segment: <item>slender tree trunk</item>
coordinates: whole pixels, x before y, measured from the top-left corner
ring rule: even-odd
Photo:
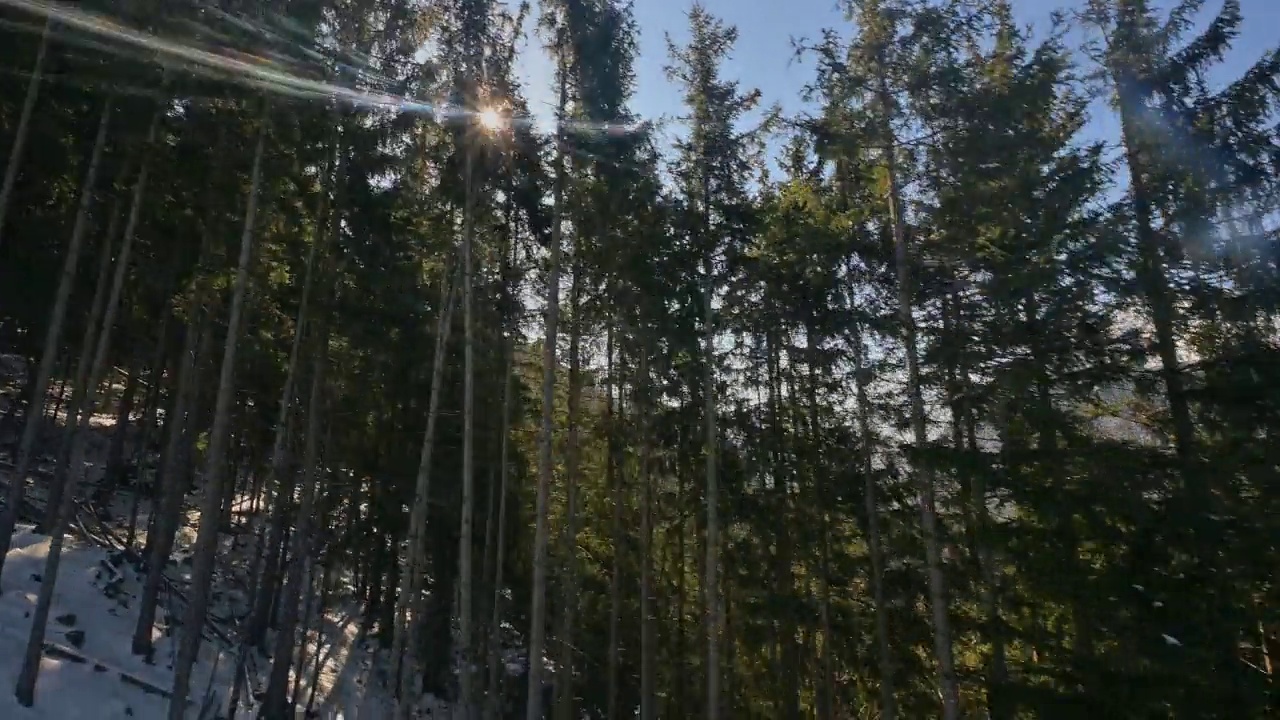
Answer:
[[[405,578],[406,590],[397,595],[392,653],[392,671],[393,685],[400,699],[399,716],[405,718],[417,697],[418,679],[421,675],[421,659],[410,628],[421,626],[425,605],[424,599],[426,524],[429,512],[431,477],[435,438],[443,387],[444,371],[454,304],[457,294],[456,280],[445,280],[440,313],[437,323],[426,427],[421,445],[416,482],[414,504],[411,511],[406,566],[401,574]]]
[[[302,577],[298,600],[302,604],[301,617],[297,622],[296,639],[293,646],[289,648],[289,656],[296,656],[296,660],[291,660],[292,688],[286,689],[287,707],[296,709],[299,701],[302,677],[305,673],[308,655],[307,649],[316,591],[315,581],[316,560],[309,550],[307,556],[302,559],[305,567]],[[274,656],[273,669],[281,661],[278,656]],[[291,674],[286,670],[286,678]]]
[[[574,720],[574,654],[573,629],[576,618],[578,590],[578,528],[579,418],[581,398],[580,348],[581,326],[579,315],[581,288],[581,267],[576,248],[570,294],[570,340],[569,351],[566,466],[566,524],[562,540],[562,560],[564,567],[561,588],[562,592],[559,634],[561,654],[559,659],[555,720]]]
[[[331,562],[326,561],[323,566],[321,580],[320,594],[318,605],[316,637],[317,652],[310,681],[307,701],[304,713],[304,717],[311,717],[315,700],[316,700],[319,680],[326,661],[326,654],[320,651],[324,635],[324,625],[332,582],[330,576],[333,566]]]
[[[468,143],[464,169],[463,280],[464,352],[464,368],[462,490],[459,549],[459,572],[460,594],[458,654],[461,659],[460,678],[460,705],[462,720],[472,720],[475,697],[473,689],[475,659],[472,650],[474,605],[473,601],[474,489],[474,330],[473,326],[474,242],[474,210],[476,191],[474,180],[474,151],[472,143]]]
[[[794,559],[794,524],[791,520],[793,507],[789,487],[797,475],[792,466],[794,454],[781,410],[784,385],[781,342],[778,330],[769,330],[765,336],[768,377],[769,414],[773,443],[773,499],[775,510],[775,548],[773,572],[781,594],[789,598],[795,594]],[[800,720],[800,675],[796,670],[800,662],[800,649],[797,637],[799,621],[794,612],[788,609],[782,612],[780,620],[775,621],[776,663],[775,669],[779,685],[783,690],[780,702],[780,716],[786,720]]]
[[[5,498],[5,507],[0,512],[0,571],[1,575],[19,510],[24,498],[26,479],[37,439],[44,424],[44,409],[53,368],[57,358],[59,345],[86,231],[89,224],[96,180],[106,142],[111,106],[109,99],[103,107],[92,152],[80,193],[79,204],[44,340],[41,358],[26,415],[15,466]],[[48,24],[42,41],[40,55],[37,61],[37,73],[42,65],[48,33]],[[19,136],[15,143],[15,151],[19,152],[26,130],[20,123]],[[0,214],[9,193],[8,176],[0,205]],[[37,80],[34,76],[29,93],[29,102],[33,102]],[[104,241],[109,249],[114,234],[110,232]],[[10,169],[16,171],[16,157],[11,157]],[[91,340],[83,346],[86,354]],[[90,327],[94,323],[91,312]],[[69,418],[68,425],[76,421]]]
[[[153,650],[152,637],[164,573],[177,531],[185,494],[181,465],[184,437],[190,425],[200,363],[207,354],[212,338],[212,323],[210,319],[198,320],[199,309],[193,308],[186,332],[171,417],[166,418],[166,444],[162,452],[159,473],[155,481],[161,506],[152,512],[153,522],[146,541],[143,556],[146,560],[147,573],[139,603],[139,615],[131,645],[132,653],[150,658]]]
[[[821,678],[818,689],[818,720],[833,720],[835,709],[835,678],[831,613],[830,561],[831,551],[831,519],[826,504],[831,496],[827,473],[822,462],[825,450],[818,403],[818,358],[820,341],[815,332],[816,321],[811,317],[806,327],[806,346],[808,425],[810,440],[809,454],[810,460],[809,467],[815,493],[815,507],[820,515],[819,580],[819,627],[822,639],[820,660]]]
[[[615,338],[614,329],[611,325],[607,331],[606,348],[606,394],[605,425],[607,436],[606,485],[611,492],[612,506],[611,534],[612,540],[612,570],[610,580],[610,601],[608,667],[608,682],[606,716],[607,720],[619,720],[622,571],[622,479],[619,460],[620,452],[615,405],[615,389],[619,386],[615,373]]]
[[[125,455],[125,448],[131,426],[131,419],[136,401],[136,397],[140,386],[141,368],[131,368],[117,408],[116,425],[113,431],[101,487],[98,494],[104,504],[109,504],[126,472]]]
[[[722,620],[720,612],[719,553],[718,473],[717,469],[718,439],[716,416],[716,383],[714,337],[714,318],[712,304],[712,287],[713,269],[709,259],[706,264],[706,287],[703,292],[705,359],[706,367],[704,383],[706,436],[704,452],[706,460],[706,509],[707,515],[705,577],[705,593],[707,624],[707,699],[706,720],[718,720],[720,699],[720,637],[722,633]]]
[[[34,701],[34,691],[39,671],[45,632],[55,590],[66,525],[71,514],[76,487],[84,470],[84,438],[88,432],[89,424],[97,408],[98,390],[104,370],[137,228],[149,170],[148,156],[154,145],[162,113],[157,109],[153,115],[144,148],[144,158],[133,192],[130,211],[119,256],[116,261],[111,290],[104,312],[85,393],[84,407],[72,442],[71,465],[61,480],[55,482],[56,504],[51,498],[51,545],[47,556],[26,650],[15,693],[21,705],[30,707]]]
[[[549,533],[548,510],[553,471],[554,414],[555,381],[557,368],[557,335],[559,315],[559,295],[565,175],[565,139],[563,126],[557,129],[556,163],[553,196],[553,217],[547,285],[542,389],[541,427],[539,439],[538,478],[535,512],[535,530],[533,564],[533,581],[530,618],[528,687],[526,706],[526,720],[542,720],[542,681],[546,626],[545,596],[548,571],[548,545]],[[563,117],[567,99],[567,79],[562,56],[559,83],[558,116]]]
[[[324,413],[325,376],[328,360],[328,340],[327,327],[322,327],[318,333],[314,354],[315,359],[307,410],[308,414],[302,494],[289,555],[294,559],[289,563],[286,581],[281,599],[281,617],[275,638],[275,645],[266,694],[258,716],[260,720],[285,720],[293,715],[289,706],[289,680],[300,602],[303,598],[308,581],[304,581],[303,570],[310,555],[316,500],[319,491],[318,458]],[[300,664],[298,672],[304,671]],[[302,640],[305,646],[305,631]]]
[[[869,378],[869,371],[865,366],[863,341],[859,326],[855,323],[852,341],[854,348],[856,397],[859,434],[861,438],[859,458],[864,484],[864,502],[867,519],[867,538],[872,569],[872,585],[878,665],[880,673],[880,717],[886,720],[896,720],[896,702],[892,648],[890,641],[884,583],[884,553],[880,527],[880,513],[877,497],[877,485],[873,464],[873,449],[869,399],[866,386]]]
[[[277,416],[267,481],[268,495],[276,494],[271,517],[266,528],[258,533],[258,552],[254,555],[255,571],[260,558],[266,559],[259,583],[251,594],[250,614],[245,623],[236,660],[234,678],[244,674],[250,648],[264,646],[273,589],[278,586],[280,540],[286,524],[294,487],[293,474],[285,481],[286,442],[289,436],[301,344],[305,335],[318,253],[336,234],[336,210],[330,215],[329,190],[335,179],[330,170],[337,166],[336,178],[343,178],[344,159],[335,160],[331,155],[323,172],[323,181],[316,209],[316,224],[306,258],[301,297],[294,324],[294,334]],[[233,691],[232,709],[238,702],[238,685]],[[330,143],[337,148],[336,128]],[[255,487],[254,500],[256,506],[258,495]]]
[[[639,355],[639,373],[641,426],[639,458],[641,521],[640,539],[641,543],[640,612],[641,634],[640,709],[639,720],[654,720],[657,716],[655,703],[656,641],[653,613],[653,532],[652,483],[650,463],[651,402],[648,395],[651,390],[648,362],[648,352],[647,341],[643,340]]]
[[[490,623],[486,713],[486,720],[497,720],[501,695],[500,673],[501,661],[500,631],[502,614],[502,598],[505,545],[507,484],[509,472],[509,441],[514,388],[514,354],[509,337],[505,347],[506,358],[504,380],[498,497],[498,513],[495,546],[492,616]]]
[[[152,363],[144,403],[145,407],[142,428],[137,445],[134,449],[133,456],[137,474],[134,483],[126,543],[126,547],[132,551],[136,543],[137,525],[142,492],[147,485],[147,458],[153,435],[157,426],[158,409],[161,402],[165,369],[169,362],[168,353],[168,328],[173,316],[166,307],[162,308],[163,320],[158,334],[157,351]],[[156,495],[152,486],[151,493],[150,513],[156,512]]]
[[[8,209],[16,182],[30,128],[30,124],[43,76],[53,24],[51,15],[45,23],[28,84],[14,139],[2,184],[0,188],[0,248],[3,244],[3,231]]]
[[[921,386],[916,328],[913,313],[913,291],[908,244],[897,175],[897,146],[891,129],[886,122],[882,132],[886,144],[885,159],[889,221],[894,243],[898,301],[898,312],[907,362],[907,377],[911,422],[915,448],[922,451],[927,443],[926,417]],[[943,720],[959,720],[958,682],[955,671],[948,602],[936,508],[935,479],[931,470],[916,461],[913,471],[916,477],[926,557],[929,593],[934,633],[934,652],[939,674],[939,682],[943,705]],[[884,109],[891,107],[883,74],[880,79],[880,100]]]
[[[56,421],[66,399],[66,392],[68,385],[68,379],[71,369],[71,363],[72,357],[68,351],[59,363],[61,370],[61,377],[54,405],[47,412],[48,419]],[[16,406],[14,410],[16,414]]]
[[[234,370],[248,281],[249,261],[251,257],[261,178],[261,169],[266,141],[269,103],[264,98],[251,174],[251,183],[241,239],[239,261],[232,292],[232,300],[216,398],[213,424],[210,434],[204,495],[202,499],[200,521],[195,547],[190,595],[174,675],[174,683],[169,712],[169,720],[182,720],[188,695],[192,668],[197,658],[207,611],[217,546],[219,509],[234,392]]]

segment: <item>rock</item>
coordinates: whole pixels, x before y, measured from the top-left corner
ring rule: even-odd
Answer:
[[[94,672],[102,673],[107,671],[106,667],[100,664],[94,664]]]
[[[60,615],[55,618],[56,622],[64,626],[73,627],[77,624],[77,616],[73,613],[65,613],[67,614]]]
[[[31,579],[36,582],[42,582],[42,577],[40,574],[36,573],[32,573],[31,575]]]
[[[78,649],[83,647],[85,640],[85,632],[82,630],[72,630],[65,633],[66,640],[72,645]]]
[[[131,717],[134,715],[133,709],[129,706],[126,706],[125,711],[125,715]]]

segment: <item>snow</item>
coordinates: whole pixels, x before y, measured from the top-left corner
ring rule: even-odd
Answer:
[[[12,692],[20,669],[40,582],[50,544],[49,537],[33,534],[30,526],[19,526],[5,565],[0,598],[0,718],[18,720],[114,720],[118,718],[159,719],[167,717],[167,694],[172,685],[172,666],[178,631],[168,637],[166,603],[162,600],[154,635],[154,666],[131,653],[131,638],[137,619],[137,601],[144,578],[119,554],[68,536],[63,553],[33,708],[21,707]],[[308,661],[300,695],[305,703],[316,652],[324,659],[317,690],[316,717],[335,720],[373,720],[390,714],[376,683],[370,681],[374,648],[364,639],[359,616],[350,607],[346,611],[327,615],[320,638],[310,632],[307,642]],[[226,703],[234,664],[233,650],[206,635],[199,662],[193,672],[189,717],[196,718],[199,707],[206,702]],[[255,688],[264,688],[269,662],[257,657]],[[84,632],[79,648],[66,634],[75,629]],[[228,602],[234,605],[235,594],[226,592]],[[237,717],[253,717],[246,708]]]
[[[110,579],[108,554],[104,549],[81,546],[69,538],[63,556],[45,641],[85,658],[84,664],[45,653],[36,689],[36,703],[31,709],[20,706],[12,694],[30,631],[30,619],[49,547],[49,538],[33,534],[28,526],[19,528],[6,561],[0,603],[0,717],[28,720],[71,720],[75,718],[163,718],[168,705],[164,699],[147,693],[121,679],[122,674],[168,690],[172,675],[165,666],[148,666],[129,652],[135,615],[127,606],[139,589],[127,576],[116,599],[107,598],[102,589]],[[84,631],[82,647],[76,648],[66,635],[72,629]],[[171,643],[167,637],[157,641],[157,657],[167,657]],[[70,620],[66,614],[74,614],[74,626],[65,625],[57,619]]]
[[[169,613],[181,620],[198,515],[188,503],[166,574],[177,593],[162,591],[153,638],[153,665],[130,652],[144,578],[121,551],[133,498],[127,487],[116,492],[101,513],[81,503],[65,541],[33,706],[23,708],[13,695],[30,631],[30,624],[51,539],[34,533],[30,525],[18,525],[0,580],[0,720],[115,720],[119,718],[166,719],[179,626],[169,631]],[[379,720],[394,715],[380,678],[386,677],[387,655],[368,637],[359,606],[347,600],[351,592],[335,591],[318,633],[299,631],[298,644],[305,644],[306,663],[299,686],[300,708],[306,705],[317,656],[322,659],[312,716],[324,720]],[[231,691],[237,649],[227,640],[237,638],[237,619],[247,614],[250,561],[258,551],[256,536],[266,515],[248,513],[249,500],[238,497],[233,505],[235,532],[221,534],[209,618],[199,660],[193,669],[187,717],[194,719],[226,704]],[[93,423],[88,437],[86,479],[78,495],[89,498],[104,463],[112,417],[103,415],[103,423]],[[43,507],[52,461],[41,456],[33,473],[37,477],[27,493],[28,502],[37,509]],[[264,691],[271,660],[250,652],[250,689],[241,702],[252,703],[252,694]],[[431,696],[423,696],[412,716],[440,720],[451,716],[450,707]],[[143,543],[151,502],[144,498],[140,506],[137,543]],[[255,718],[257,709],[245,704],[232,720]],[[0,469],[0,485],[12,479]]]

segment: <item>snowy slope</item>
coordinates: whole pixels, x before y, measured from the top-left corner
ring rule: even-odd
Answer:
[[[0,606],[0,720],[115,720],[119,718],[165,719],[178,631],[169,636],[165,602],[158,615],[153,666],[130,652],[132,633],[136,623],[136,604],[143,579],[121,554],[67,536],[33,708],[19,706],[12,693],[30,631],[30,621],[50,543],[48,537],[32,534],[30,526],[20,527],[5,565]],[[350,612],[327,616],[322,636],[309,635],[307,646],[308,667],[303,679],[301,697],[306,698],[317,652],[322,661],[314,717],[336,720],[371,720],[387,716],[389,709],[369,679],[372,649],[361,635],[359,618]],[[235,660],[232,653],[221,641],[207,637],[192,682],[193,703],[188,708],[188,717],[213,716],[212,711],[227,699]],[[262,689],[269,662],[255,657],[256,688]],[[253,717],[246,708],[239,717]],[[182,607],[172,607],[180,618]]]
[[[0,597],[0,718],[55,720],[165,717],[167,701],[140,688],[137,682],[167,690],[172,678],[165,660],[152,667],[130,653],[130,642],[136,614],[129,609],[140,586],[129,565],[118,561],[122,570],[113,565],[106,550],[82,546],[69,537],[64,552],[46,639],[53,651],[46,650],[36,690],[36,705],[29,709],[19,706],[12,693],[30,630],[30,622],[49,545],[49,538],[32,534],[29,527],[19,529],[5,565],[3,593]],[[157,645],[157,658],[169,658],[173,647],[168,638],[161,638]],[[84,659],[82,663],[61,655],[65,650]],[[207,680],[207,670],[200,675]]]

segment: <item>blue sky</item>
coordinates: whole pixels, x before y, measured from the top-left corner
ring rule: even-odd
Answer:
[[[715,15],[739,29],[739,40],[734,55],[724,68],[725,76],[739,80],[744,88],[755,87],[762,91],[764,104],[780,103],[788,113],[803,110],[799,92],[813,75],[813,65],[793,58],[792,39],[817,37],[823,28],[849,28],[834,0],[703,0],[703,4]],[[635,0],[635,11],[640,30],[640,55],[637,61],[637,92],[631,108],[643,118],[673,117],[681,113],[680,90],[666,79],[663,68],[667,60],[666,34],[682,44],[687,36],[687,12],[693,0]],[[1223,77],[1233,78],[1275,44],[1280,36],[1280,0],[1240,0],[1244,19],[1242,33],[1223,68]],[[547,117],[553,99],[549,59],[535,40],[524,54],[522,72],[535,115]],[[1085,0],[1012,0],[1020,24],[1047,27],[1050,14],[1055,8],[1068,9],[1082,6]],[[1102,137],[1112,133],[1113,123],[1100,116],[1090,132]],[[1211,17],[1221,5],[1220,0],[1207,0],[1203,20]],[[1158,6],[1170,7],[1172,0],[1154,0]]]

